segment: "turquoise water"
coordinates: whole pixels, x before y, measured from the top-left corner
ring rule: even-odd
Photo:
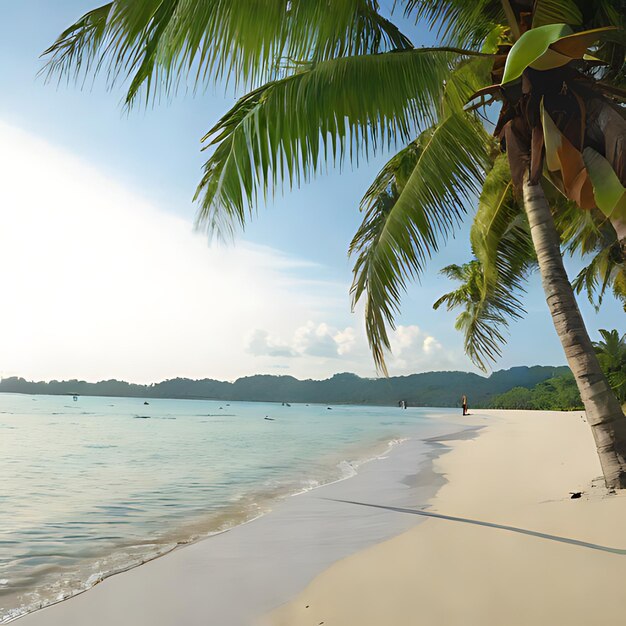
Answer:
[[[301,405],[183,400],[149,400],[126,398],[71,397],[0,394],[0,622],[81,591],[112,573],[133,566],[172,549],[176,545],[229,528],[267,511],[275,499],[351,475],[360,462],[383,451],[390,441],[417,434],[426,421],[426,410],[373,407]]]

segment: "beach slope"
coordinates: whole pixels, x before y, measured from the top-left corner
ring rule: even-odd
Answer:
[[[262,619],[264,626],[342,625],[449,626],[607,625],[621,623],[626,612],[626,495],[608,494],[599,478],[601,473],[592,436],[582,412],[568,413],[505,411],[484,411],[490,421],[477,438],[450,442],[450,450],[435,460],[435,469],[448,480],[426,510],[418,507],[395,511],[397,515],[415,515],[424,510],[434,516],[403,534],[340,561],[318,576],[296,599]],[[374,501],[344,506],[368,508]],[[571,499],[570,492],[582,492],[581,498]]]

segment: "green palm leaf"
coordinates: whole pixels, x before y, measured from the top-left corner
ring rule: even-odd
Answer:
[[[621,254],[618,243],[599,250],[592,258],[590,262],[581,270],[571,283],[577,293],[585,292],[589,301],[594,307],[596,311],[600,309],[607,291],[611,291],[617,300],[621,302],[626,312],[626,266],[621,259]]]
[[[485,292],[493,290],[499,281],[505,280],[515,287],[517,278],[523,275],[530,260],[534,258],[532,245],[522,207],[515,197],[507,155],[499,155],[485,180],[470,235],[470,239],[473,251],[482,266],[485,279]]]
[[[402,292],[406,289],[407,279],[419,276],[429,258],[454,230],[472,195],[479,190],[489,161],[489,140],[481,124],[471,114],[455,113],[423,133],[385,166],[363,198],[361,208],[365,217],[350,246],[350,255],[356,255],[352,292],[354,304],[365,297],[366,331],[377,367],[386,373],[384,351],[389,348],[388,325],[393,328]]]
[[[427,23],[431,28],[436,29],[443,40],[452,45],[467,46],[478,49],[494,27],[506,21],[505,14],[501,0],[401,0],[406,15],[414,18],[416,22]]]
[[[477,366],[486,372],[488,360],[495,361],[501,354],[501,346],[506,340],[504,333],[510,316],[510,306],[512,286],[500,282],[487,294],[484,289],[485,279],[481,263],[475,259],[461,266],[453,265],[442,268],[441,273],[451,279],[462,283],[453,291],[445,294],[434,303],[433,308],[438,309],[445,304],[447,310],[462,309],[455,322],[455,328],[463,334],[465,352]]]
[[[611,330],[599,329],[602,339],[600,342],[594,342],[594,347],[602,367],[606,374],[611,386],[621,402],[626,401],[626,334],[621,334],[616,330]]]
[[[550,24],[566,23],[571,26],[580,25],[583,18],[579,8],[574,0],[536,0],[533,12],[533,20],[532,24],[533,28]]]
[[[258,199],[282,181],[291,186],[301,183],[315,173],[321,162],[370,154],[382,145],[389,147],[397,141],[407,141],[418,125],[432,125],[441,107],[444,95],[458,80],[450,74],[450,64],[460,57],[457,53],[421,49],[408,51],[334,59],[310,65],[294,75],[268,84],[245,96],[209,132],[204,140],[208,146],[217,146],[207,163],[197,195],[201,202],[198,223],[217,233],[237,223],[242,224]],[[454,87],[456,93],[471,89],[472,85]],[[451,108],[453,99],[449,98],[446,105]]]
[[[411,43],[393,24],[380,15],[376,0],[333,0],[330,20],[328,0],[247,0],[243,2],[224,0],[115,0],[87,14],[67,29],[45,53],[49,57],[48,68],[49,73],[79,75],[89,69],[106,70],[112,83],[119,79],[129,81],[127,101],[131,102],[143,86],[148,97],[154,93],[153,85],[161,83],[167,88],[191,74],[198,83],[206,83],[233,75],[236,82],[251,83],[279,78],[284,63],[318,61],[345,55],[356,55],[411,48]]]

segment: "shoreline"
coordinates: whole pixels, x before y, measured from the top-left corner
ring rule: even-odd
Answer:
[[[434,460],[434,470],[446,480],[426,507],[396,508],[396,514],[422,518],[423,523],[389,540],[366,549],[332,565],[284,605],[260,618],[261,626],[303,626],[312,624],[376,626],[382,623],[405,626],[421,623],[442,626],[525,626],[532,625],[607,626],[619,622],[626,610],[623,582],[626,571],[626,538],[623,533],[623,520],[626,513],[626,494],[609,494],[604,486],[593,438],[582,412],[478,411],[490,421],[475,439],[450,441],[446,451]],[[580,491],[582,496],[573,500],[569,494]]]
[[[396,447],[410,439],[406,437],[364,443],[349,450],[357,454],[357,458],[343,459],[334,466],[339,475],[323,483],[328,476],[312,476],[309,481],[316,484],[293,491],[289,489],[278,488],[273,494],[259,492],[260,500],[254,504],[259,509],[256,513],[250,508],[232,513],[230,522],[220,525],[215,529],[190,531],[187,539],[174,540],[165,542],[155,551],[147,553],[139,560],[135,560],[104,572],[91,576],[83,581],[83,586],[75,589],[61,598],[40,602],[38,606],[16,608],[0,620],[0,624],[7,624],[48,608],[72,599],[89,591],[109,578],[128,572],[184,548],[215,537],[251,523],[269,514],[285,500],[351,479],[358,474],[359,468],[388,454]],[[348,474],[346,467],[351,470]]]
[[[329,482],[296,493],[286,494],[276,501],[272,509],[232,527],[195,540],[177,545],[170,550],[142,563],[132,565],[119,572],[114,572],[92,586],[73,595],[26,614],[10,619],[11,623],[18,621],[25,626],[29,624],[78,624],[86,620],[93,622],[93,610],[90,606],[95,595],[117,581],[123,578],[137,582],[139,587],[143,587],[143,579],[150,579],[149,568],[159,568],[159,575],[168,580],[168,589],[171,594],[172,585],[177,586],[185,584],[163,569],[160,564],[168,562],[167,569],[171,570],[170,562],[174,560],[195,561],[190,552],[205,551],[198,548],[209,546],[214,547],[221,541],[232,545],[234,541],[222,539],[228,536],[238,535],[244,538],[247,534],[256,535],[257,540],[264,541],[279,529],[274,528],[273,517],[280,517],[282,511],[287,509],[287,515],[302,517],[302,512],[297,510],[305,498],[316,501],[308,517],[316,519],[317,530],[319,534],[322,514],[314,509],[320,508],[319,502],[324,499],[315,494],[322,491],[327,495],[351,497],[354,485],[346,491],[345,485],[354,481],[361,477],[361,483],[365,483],[363,473],[373,475],[381,472],[371,470],[370,466],[375,464],[392,466],[396,459],[389,460],[401,448],[411,442],[420,449],[417,456],[415,448],[409,456],[411,461],[420,463],[415,477],[430,469],[433,457],[439,454],[428,440],[434,438],[426,436],[422,438],[398,442],[393,440],[378,445],[370,450],[374,455],[357,461],[356,475],[341,477]],[[335,554],[337,545],[331,555],[326,553],[324,562],[308,564],[301,577],[304,584],[335,561],[364,547],[390,537],[407,527],[407,522],[402,522],[398,528],[386,525],[379,526],[376,536],[369,539],[366,531],[358,545]],[[245,624],[275,606],[288,600],[290,595],[278,592],[274,603],[269,605],[260,598],[256,598],[256,604],[263,604],[262,610],[251,608],[246,615],[245,622],[240,616],[221,613],[220,624]],[[429,421],[431,428],[442,432],[443,437],[459,430],[459,423],[454,423],[455,415],[443,419],[439,417],[431,417]],[[144,615],[138,623],[137,617],[130,618],[132,611],[123,616],[116,612],[114,616],[110,615],[103,623],[112,620],[119,624],[143,623]],[[429,473],[430,479],[423,479],[417,489],[430,490],[430,496],[437,488],[432,481],[433,475]],[[192,616],[184,622],[191,625],[197,617],[199,623],[208,616],[202,615],[199,607],[192,607]],[[172,624],[177,622],[161,618],[155,614],[145,623]],[[135,594],[133,598],[125,598],[123,602],[145,603],[147,599]],[[289,534],[292,524],[280,520],[276,523]],[[243,554],[239,567],[246,567],[249,559]],[[85,606],[75,610],[66,608],[82,603],[86,599]],[[120,593],[117,589],[113,595],[106,594],[113,602]],[[471,428],[461,427],[461,432],[473,432]],[[291,551],[297,548],[297,541],[292,541]],[[259,525],[264,525],[266,530],[255,530]],[[292,586],[292,594],[298,591],[298,586]],[[414,525],[418,520],[412,520],[408,526]],[[228,554],[223,554],[221,558],[228,558]],[[329,494],[329,490],[339,492]],[[311,507],[310,502],[303,507]],[[409,477],[402,475],[401,480]],[[384,485],[385,491],[390,485]],[[207,549],[209,553],[216,550]],[[290,506],[290,501],[296,504]],[[121,595],[127,595],[122,590]],[[337,507],[336,501],[333,506]]]

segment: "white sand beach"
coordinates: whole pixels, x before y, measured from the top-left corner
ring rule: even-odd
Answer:
[[[489,424],[476,439],[452,442],[450,450],[435,461],[435,469],[449,480],[432,501],[428,511],[439,515],[400,536],[337,563],[311,583],[295,600],[266,618],[264,623],[273,626],[302,626],[311,624],[372,626],[381,624],[445,626],[530,625],[606,626],[622,623],[626,609],[626,521],[626,494],[608,495],[599,479],[600,469],[589,427],[579,413],[488,411]],[[570,499],[570,492],[583,491],[581,499]]]
[[[626,495],[609,495],[603,487],[591,433],[581,413],[484,411],[454,423],[436,434],[444,445],[432,444],[425,455],[423,442],[409,441],[394,448],[387,456],[362,466],[357,476],[284,501],[272,513],[231,531],[183,548],[128,572],[111,577],[84,594],[19,619],[20,626],[139,625],[161,626],[218,624],[222,626],[395,625],[463,626],[480,625],[606,625],[618,623],[626,608],[623,586],[626,572]],[[569,499],[573,491],[583,491],[580,499]]]

